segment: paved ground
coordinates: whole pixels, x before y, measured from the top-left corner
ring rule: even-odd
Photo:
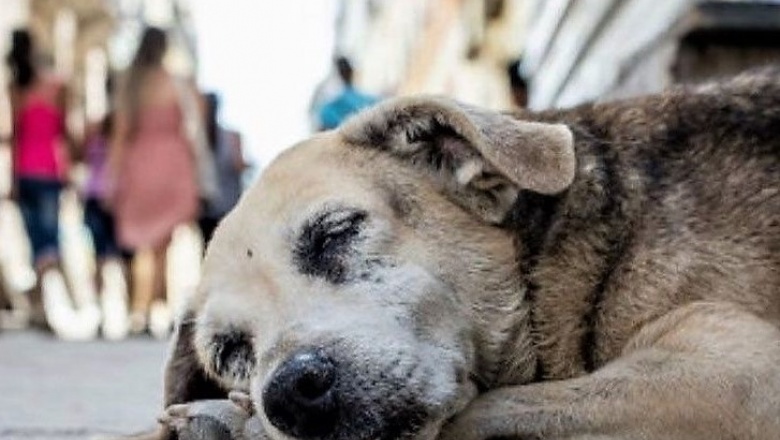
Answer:
[[[161,404],[162,363],[167,349],[167,343],[144,338],[133,339],[121,342],[63,343],[41,334],[29,332],[6,332],[0,334],[0,440],[21,439],[61,440],[88,439],[98,433],[133,433],[152,427]]]

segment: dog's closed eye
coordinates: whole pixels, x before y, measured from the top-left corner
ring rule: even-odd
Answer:
[[[328,211],[317,216],[305,223],[294,247],[294,261],[301,273],[322,278],[335,284],[343,283],[348,275],[344,257],[350,253],[350,246],[359,235],[361,228],[367,217],[367,213],[363,210],[353,209],[340,209]]]

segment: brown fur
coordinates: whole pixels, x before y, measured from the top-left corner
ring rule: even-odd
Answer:
[[[569,219],[553,218],[544,246],[554,252],[541,252],[530,277],[536,288],[535,326],[546,378],[567,378],[587,372],[614,358],[633,334],[645,324],[686,303],[699,300],[724,301],[736,303],[776,323],[780,315],[780,222],[780,198],[778,194],[780,147],[776,134],[780,128],[780,91],[776,74],[740,77],[721,86],[709,85],[693,91],[681,89],[663,95],[610,104],[590,105],[570,111],[541,115],[542,119],[564,120],[582,132],[578,145],[580,177],[558,204],[557,211],[571,213]]]
[[[780,73],[772,69],[694,88],[680,88],[661,95],[550,112],[499,115],[437,98],[404,98],[386,103],[355,118],[338,131],[318,136],[281,156],[220,228],[207,257],[201,293],[191,308],[198,320],[196,334],[184,340],[186,357],[172,359],[167,379],[179,382],[166,401],[179,401],[219,375],[211,356],[212,336],[233,328],[252,334],[257,361],[251,386],[239,377],[219,378],[224,387],[247,388],[257,402],[264,381],[289,352],[324,337],[305,325],[310,318],[353,313],[357,327],[368,314],[381,327],[383,309],[389,314],[400,307],[379,295],[354,296],[348,289],[370,278],[379,292],[402,264],[430,275],[433,285],[413,278],[401,290],[451,288],[454,306],[439,299],[404,301],[400,319],[414,323],[417,332],[433,328],[443,344],[464,355],[469,382],[481,391],[467,407],[457,399],[438,417],[457,416],[441,431],[442,440],[503,437],[573,439],[775,439],[780,432]],[[300,273],[289,253],[296,233],[280,232],[306,218],[324,199],[357,204],[382,223],[370,224],[355,254],[370,253],[378,267],[348,260],[338,282],[326,283]],[[355,341],[358,351],[349,353],[361,365],[381,364],[375,348]],[[444,420],[438,418],[413,438],[433,438]],[[468,385],[459,383],[461,398],[472,399]],[[393,336],[378,332],[374,344]],[[363,270],[350,279],[354,264]],[[273,430],[269,438],[283,438]]]

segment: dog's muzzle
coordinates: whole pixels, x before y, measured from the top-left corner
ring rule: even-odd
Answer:
[[[262,398],[264,411],[269,421],[283,433],[299,439],[314,439],[328,437],[335,428],[339,414],[339,397],[335,386],[337,379],[337,369],[332,359],[320,351],[312,350],[297,353],[280,365],[273,374],[263,390]]]

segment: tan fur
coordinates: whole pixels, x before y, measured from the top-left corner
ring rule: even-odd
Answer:
[[[548,439],[774,439],[780,437],[780,146],[775,130],[780,126],[780,74],[767,70],[715,86],[677,90],[658,96],[539,114],[500,115],[431,97],[392,100],[354,119],[340,130],[319,135],[280,155],[219,228],[206,257],[203,279],[191,311],[196,326],[178,344],[188,360],[172,362],[168,378],[181,381],[179,389],[204,386],[189,354],[197,352],[198,368],[227,387],[250,391],[266,437],[288,439],[263,413],[263,392],[276,369],[298,350],[319,346],[353,368],[344,376],[369,378],[373,386],[349,388],[367,411],[381,415],[363,430],[359,416],[322,439],[383,437],[383,409],[401,411],[396,396],[428,415],[419,425],[399,428],[398,437],[421,439],[543,438]],[[336,276],[301,256],[306,226],[319,214],[355,208],[367,214],[354,241],[336,257]],[[237,368],[219,366],[220,334],[250,334],[252,355]],[[180,402],[184,390],[167,400]]]

